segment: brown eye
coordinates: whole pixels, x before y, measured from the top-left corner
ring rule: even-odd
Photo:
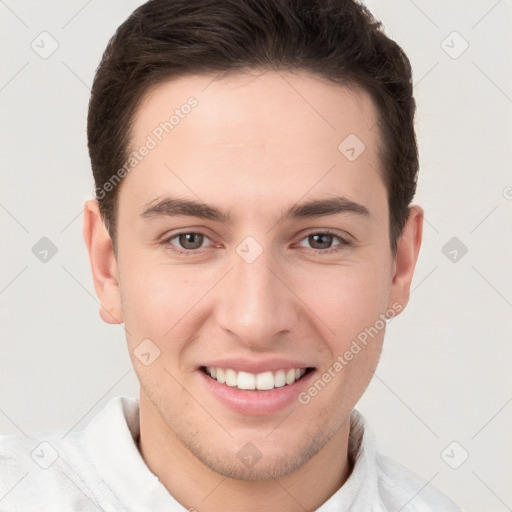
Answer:
[[[208,236],[204,234],[195,232],[183,232],[181,233],[177,233],[166,238],[163,242],[165,247],[175,253],[182,255],[192,255],[198,253],[204,252],[197,250],[207,246],[203,244],[205,240],[209,240]]]
[[[304,246],[304,242],[307,241],[311,249],[318,254],[326,254],[342,250],[351,244],[338,235],[327,231],[322,231],[308,234],[298,245]],[[336,239],[339,243],[332,244]]]
[[[183,233],[176,236],[175,238],[178,238],[179,242],[181,248],[191,250],[197,249],[201,247],[204,239],[204,235],[197,233]]]
[[[317,249],[329,249],[333,241],[334,237],[333,235],[326,233],[320,233],[318,234],[313,234],[308,236],[308,239],[312,248]]]

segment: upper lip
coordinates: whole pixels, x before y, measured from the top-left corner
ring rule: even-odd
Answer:
[[[275,371],[283,369],[286,370],[300,368],[312,368],[313,366],[303,361],[283,358],[270,358],[257,360],[253,360],[245,358],[225,358],[221,359],[210,360],[202,364],[201,367],[210,367],[228,369],[232,369],[236,371],[242,371],[255,374],[261,373],[267,371]]]

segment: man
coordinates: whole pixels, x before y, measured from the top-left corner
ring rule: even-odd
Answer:
[[[400,48],[384,35],[368,11],[353,1],[235,0],[153,0],[140,7],[121,25],[106,50],[95,77],[89,109],[88,138],[97,199],[86,202],[83,231],[104,322],[124,324],[130,355],[141,386],[139,401],[121,396],[111,401],[84,431],[64,437],[52,433],[2,440],[2,485],[9,494],[0,504],[2,510],[46,510],[349,511],[457,511],[458,507],[420,477],[378,453],[371,430],[355,406],[367,386],[378,363],[387,320],[399,314],[407,304],[410,285],[421,242],[423,211],[412,205],[418,169],[410,63]],[[31,473],[11,492],[8,487],[21,478],[33,452],[49,462],[47,469]]]

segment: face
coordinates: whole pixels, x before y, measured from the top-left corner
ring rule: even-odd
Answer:
[[[396,283],[397,262],[390,251],[387,196],[379,156],[379,137],[374,106],[368,94],[305,74],[267,72],[224,76],[188,76],[153,87],[138,108],[131,133],[131,150],[149,147],[123,182],[119,192],[117,274],[118,284],[110,312],[125,323],[129,351],[141,385],[141,411],[151,411],[174,438],[208,467],[224,475],[242,479],[258,479],[283,476],[300,467],[348,430],[350,412],[367,386],[379,359],[385,327],[384,315],[393,316],[405,305],[404,287]]]

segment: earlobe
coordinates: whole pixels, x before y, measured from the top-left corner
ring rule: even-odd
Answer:
[[[422,208],[414,204],[410,209],[409,217],[397,245],[397,251],[394,264],[394,273],[391,285],[390,301],[390,305],[398,303],[402,306],[402,311],[408,303],[410,292],[410,287],[412,280],[422,241],[423,221],[424,215]]]
[[[100,315],[105,322],[112,324],[122,323],[123,319],[120,296],[118,271],[110,236],[105,226],[96,200],[89,200],[84,205],[83,228],[84,240],[88,251],[96,294],[101,302]]]

